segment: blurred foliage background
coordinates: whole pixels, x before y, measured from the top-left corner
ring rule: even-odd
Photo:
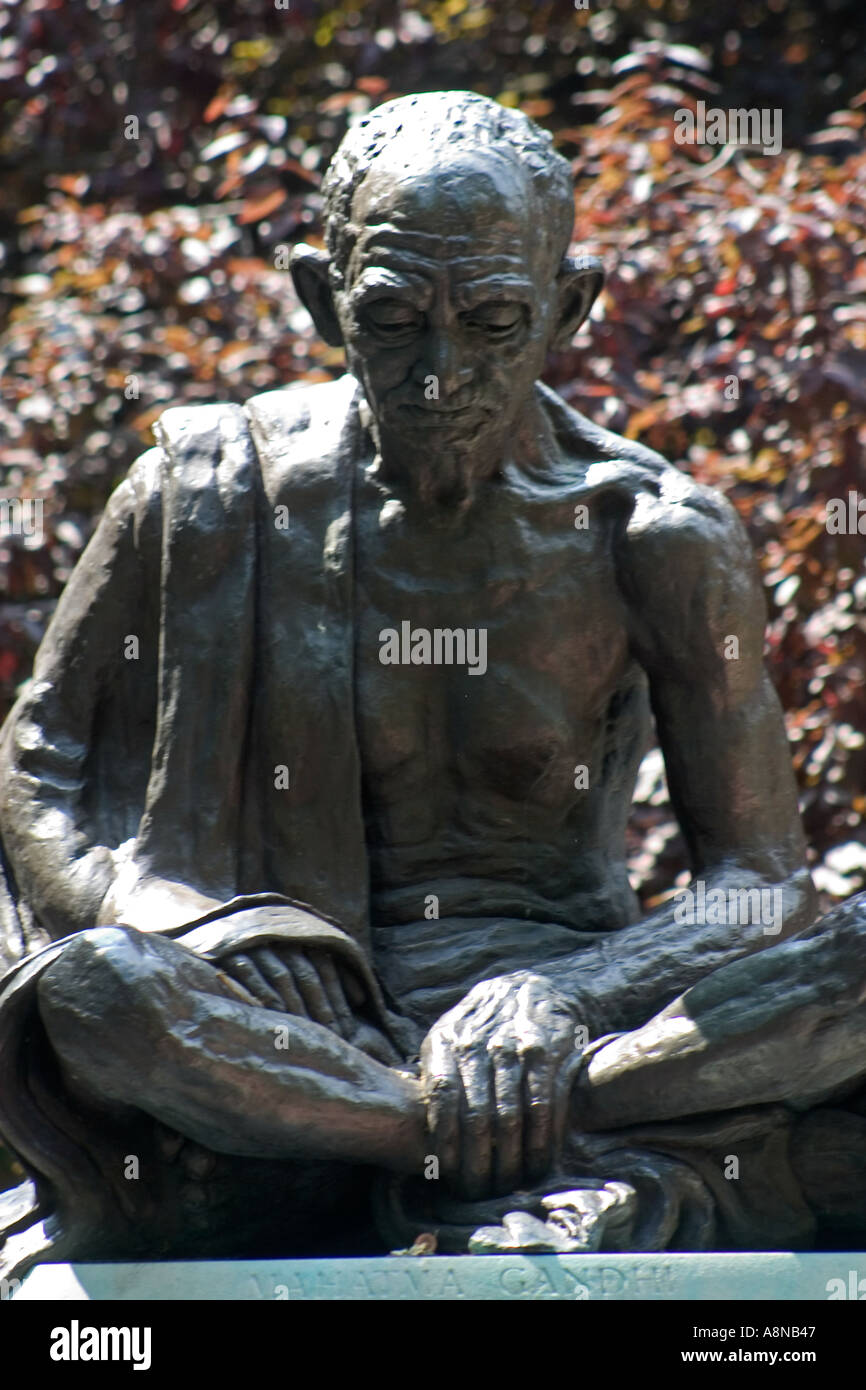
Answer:
[[[247,396],[301,378],[325,380],[341,371],[341,355],[317,341],[283,268],[287,245],[320,238],[321,176],[347,124],[383,100],[415,90],[468,86],[523,109],[553,132],[575,171],[576,245],[605,258],[608,285],[572,349],[552,359],[547,379],[574,405],[608,427],[640,439],[729,495],[751,534],[767,586],[767,661],[784,706],[813,864],[826,907],[866,884],[866,580],[863,536],[827,532],[827,500],[865,492],[863,456],[866,439],[866,25],[862,0],[621,0],[578,8],[572,0],[445,0],[332,4],[273,0],[5,0],[0,8],[0,496],[43,499],[45,536],[0,538],[0,716],[26,677],[45,622],[112,489],[150,439],[151,423],[169,403]],[[631,869],[647,904],[684,879],[684,848],[668,804],[659,755],[644,762],[630,833]],[[782,111],[784,149],[774,158],[758,149],[676,144],[673,112],[703,100],[710,107],[756,107]]]

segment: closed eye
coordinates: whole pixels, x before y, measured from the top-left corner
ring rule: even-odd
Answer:
[[[477,330],[494,339],[507,337],[524,324],[526,317],[526,311],[523,305],[509,301],[493,301],[476,307],[461,316],[464,323],[471,328]]]
[[[424,323],[424,316],[411,306],[396,300],[383,299],[370,304],[365,311],[365,317],[369,325],[379,336],[386,337],[408,336],[420,330]]]

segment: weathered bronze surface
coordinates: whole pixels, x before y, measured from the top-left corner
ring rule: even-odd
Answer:
[[[866,1226],[866,897],[817,922],[780,709],[762,662],[764,600],[747,539],[731,505],[653,453],[590,423],[539,382],[549,347],[574,335],[602,285],[598,261],[567,259],[573,213],[570,169],[531,121],[472,93],[442,93],[388,103],[346,136],[326,181],[328,250],[296,249],[294,284],[326,341],[345,346],[348,374],[335,383],[269,392],[248,402],[170,409],[112,501],[67,587],[1,743],[2,950],[7,971],[0,996],[0,1130],[35,1181],[0,1200],[9,1269],[39,1259],[375,1252],[434,1231],[441,1250],[754,1249],[850,1244]],[[626,872],[624,827],[653,715],[694,870],[691,911],[678,899],[643,918]]]

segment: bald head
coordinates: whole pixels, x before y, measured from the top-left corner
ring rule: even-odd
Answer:
[[[341,277],[363,224],[364,204],[357,202],[361,189],[373,170],[387,177],[395,191],[421,178],[433,202],[439,189],[444,194],[452,172],[470,160],[479,178],[483,173],[513,201],[516,191],[521,192],[546,258],[554,271],[567,250],[573,226],[573,197],[570,164],[554,151],[551,136],[518,111],[512,110],[474,92],[455,91],[424,94],[397,99],[377,108],[348,132],[333,158],[324,184],[326,235],[335,275]]]

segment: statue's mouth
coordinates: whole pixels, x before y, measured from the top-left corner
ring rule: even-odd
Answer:
[[[468,423],[475,419],[480,419],[480,413],[475,405],[458,407],[448,406],[438,402],[427,406],[407,404],[401,405],[399,409],[403,416],[428,428],[453,426],[458,423]]]

